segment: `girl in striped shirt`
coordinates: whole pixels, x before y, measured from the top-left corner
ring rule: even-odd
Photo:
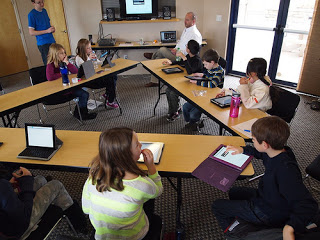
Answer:
[[[99,154],[90,164],[90,169],[89,176],[83,188],[82,199],[82,207],[84,212],[89,215],[90,220],[95,230],[95,239],[142,239],[147,235],[149,228],[149,220],[143,208],[144,203],[159,196],[163,190],[161,179],[154,164],[152,151],[145,149],[141,150],[141,144],[138,140],[137,134],[131,129],[127,128],[114,128],[101,133],[99,141]],[[136,163],[139,158],[141,153],[143,154],[144,162],[148,169],[147,173],[139,168]]]

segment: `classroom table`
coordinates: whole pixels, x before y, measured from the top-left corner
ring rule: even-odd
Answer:
[[[155,115],[155,109],[159,101],[161,93],[161,89],[160,82],[164,83],[179,95],[199,109],[205,114],[219,124],[220,128],[220,136],[222,133],[222,129],[225,129],[234,135],[238,135],[248,140],[248,137],[242,133],[232,128],[232,126],[245,122],[254,118],[261,118],[269,115],[264,112],[257,109],[249,109],[245,108],[243,104],[240,105],[239,114],[238,118],[233,118],[229,117],[229,113],[230,107],[222,108],[210,102],[210,99],[215,97],[221,90],[220,88],[208,88],[196,85],[189,82],[189,79],[185,78],[184,76],[188,75],[185,69],[177,65],[165,66],[161,63],[166,59],[154,59],[156,60],[142,61],[141,63],[147,71],[148,71],[152,74],[159,80],[158,91],[158,98],[154,110]],[[184,70],[182,73],[167,74],[162,71],[163,68],[168,68],[171,67],[179,67]],[[193,90],[206,90],[206,94],[203,96],[197,96],[197,97],[193,94]]]
[[[137,66],[138,62],[136,61],[125,59],[114,59],[115,66],[111,68],[107,68],[103,67],[104,71],[102,73],[96,74],[89,78],[90,79],[85,79],[77,83],[72,83],[71,79],[77,75],[75,74],[69,74],[70,85],[66,86],[62,86],[62,78],[53,81],[49,81],[25,88],[0,96],[0,115],[3,121],[5,127],[13,127],[15,126],[12,121],[16,122],[19,116],[19,112],[23,109],[41,102],[47,97],[55,94],[60,93],[66,92],[75,87],[78,87],[90,81],[96,80],[107,75],[114,75],[131,69]],[[98,67],[97,71],[101,70],[101,66]]]
[[[165,134],[138,133],[139,141],[164,142],[164,149],[157,169],[162,177],[166,177],[177,192],[177,209],[176,228],[180,230],[183,226],[180,221],[180,212],[182,201],[181,182],[183,177],[192,177],[191,172],[203,161],[208,157],[210,153],[214,150],[221,144],[229,145],[244,146],[245,142],[241,137],[229,136],[216,136]],[[31,169],[36,168],[51,170],[74,171],[88,172],[88,166],[90,162],[98,153],[98,143],[100,132],[56,130],[56,135],[63,141],[63,145],[49,161],[45,161],[25,159],[19,159],[15,157],[25,148],[25,136],[24,129],[20,128],[0,128],[0,141],[4,143],[0,148],[0,162],[10,165],[23,166]],[[243,176],[251,176],[255,173],[251,162],[241,174]],[[169,177],[177,177],[177,186],[173,184]],[[145,164],[139,164],[142,169],[146,169]]]

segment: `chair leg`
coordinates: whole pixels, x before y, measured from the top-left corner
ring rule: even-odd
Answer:
[[[92,89],[92,91],[95,103],[96,107],[97,109],[98,107],[98,106],[95,93],[94,89]]]
[[[77,119],[80,123],[81,124],[83,124],[83,121],[80,109],[78,102],[78,100],[74,101],[76,102],[76,104],[78,112],[80,119],[81,120]]]
[[[47,119],[48,117],[48,113],[47,115],[48,111],[45,104],[43,104],[43,108],[45,112],[46,116]]]
[[[39,117],[39,120],[42,125],[43,123],[40,112],[39,106],[40,105],[36,104]]]
[[[116,96],[115,100],[119,107],[120,115],[122,115],[122,109],[120,104]]]
[[[77,233],[74,227],[69,219],[66,215],[63,215],[63,218],[65,218],[69,225],[75,235],[77,235]]]

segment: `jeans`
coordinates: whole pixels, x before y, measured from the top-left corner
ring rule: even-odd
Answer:
[[[168,103],[169,110],[168,111],[169,114],[173,114],[177,112],[179,107],[180,99],[180,98],[175,92],[168,88],[166,90],[166,95]]]
[[[47,65],[47,58],[49,50],[49,48],[51,44],[52,43],[48,43],[50,44],[38,45],[39,52],[40,50],[41,55],[44,65]]]
[[[87,106],[88,99],[89,97],[89,93],[86,91],[80,88],[81,89],[76,89],[72,91],[73,95],[79,98],[79,107],[82,108],[86,108]]]
[[[53,180],[49,182],[42,176],[36,176],[34,179],[34,191],[37,191],[33,200],[33,204],[32,213],[30,219],[30,223],[28,228],[21,238],[22,240],[29,235],[33,229],[33,228],[38,222],[44,214],[48,207],[53,204],[59,207],[64,211],[74,203],[72,199],[61,182],[57,180]]]
[[[261,225],[270,225],[269,217],[265,214],[256,206],[249,200],[255,197],[257,193],[257,189],[241,187],[233,187],[229,192],[229,196],[230,200],[220,199],[215,201],[212,205],[212,210],[222,229],[224,230],[234,221],[235,217],[237,217],[243,220],[254,224]]]
[[[86,87],[94,89],[106,88],[106,89],[105,93],[108,100],[108,102],[112,103],[116,97],[116,86],[117,76],[114,76],[110,77],[105,77],[93,82],[91,82],[85,85]]]
[[[185,121],[191,123],[191,124],[195,123],[199,121],[201,117],[202,112],[195,107],[189,103],[188,102],[183,105],[183,113]]]

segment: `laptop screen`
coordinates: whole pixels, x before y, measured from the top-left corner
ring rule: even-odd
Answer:
[[[54,148],[54,132],[52,127],[46,126],[27,126],[27,146],[34,147],[41,147]]]

